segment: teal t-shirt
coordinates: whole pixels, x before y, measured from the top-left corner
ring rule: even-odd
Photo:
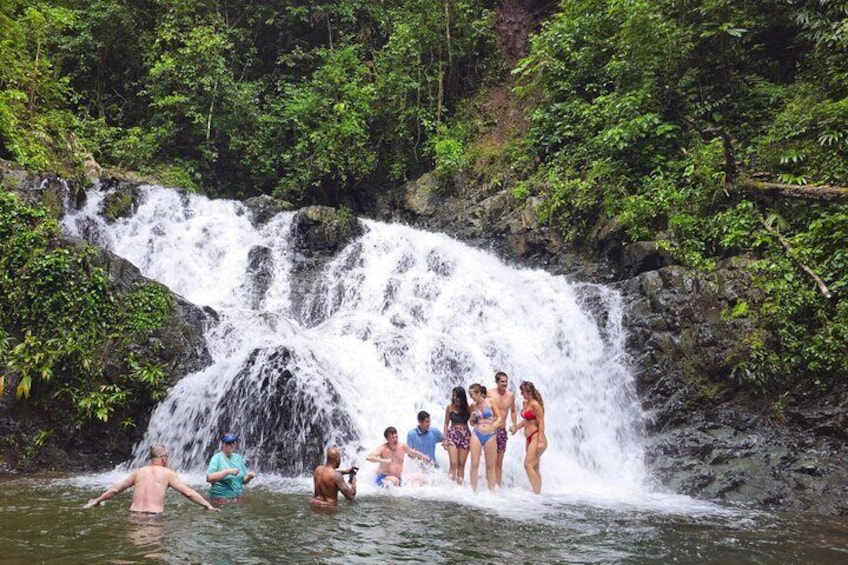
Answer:
[[[243,480],[248,470],[241,455],[235,453],[228,459],[223,452],[218,452],[212,458],[209,463],[206,473],[207,475],[221,471],[225,469],[236,468],[240,469],[238,475],[228,475],[224,478],[212,484],[210,492],[210,497],[215,498],[235,498],[241,496],[244,484]]]

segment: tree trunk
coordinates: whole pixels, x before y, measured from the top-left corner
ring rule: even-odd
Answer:
[[[759,181],[743,176],[739,181],[739,186],[753,194],[807,199],[828,202],[848,202],[848,188],[829,185],[810,186],[794,185]]]

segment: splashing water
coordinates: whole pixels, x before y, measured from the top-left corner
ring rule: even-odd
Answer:
[[[291,457],[280,465],[279,453],[315,456],[331,444],[342,446],[345,458],[356,460],[381,443],[385,426],[398,427],[402,442],[420,410],[431,412],[433,425],[440,429],[452,387],[477,382],[492,387],[496,370],[507,372],[521,409],[517,384],[530,379],[544,396],[549,448],[541,460],[545,492],[566,495],[592,493],[613,499],[648,493],[640,435],[643,419],[627,364],[620,297],[605,286],[572,283],[544,272],[509,267],[492,256],[441,235],[365,220],[365,234],[337,254],[305,297],[292,294],[298,257],[291,245],[294,213],[282,213],[258,228],[252,224],[250,212],[236,201],[214,200],[149,186],[140,188],[136,214],[108,225],[98,215],[104,193],[91,192],[85,209],[65,217],[64,228],[132,261],[148,277],[159,281],[196,304],[215,308],[220,320],[205,333],[214,364],[181,380],[153,413],[145,439],[136,447],[137,464],[154,441],[169,445],[174,467],[201,473],[222,432],[233,431],[245,438],[241,447],[253,467],[288,474],[304,474],[304,462]],[[505,486],[528,487],[523,467],[524,441],[520,434],[509,439],[504,468]],[[258,293],[251,255],[261,249],[268,280]],[[440,464],[447,465],[446,452],[436,450]]]

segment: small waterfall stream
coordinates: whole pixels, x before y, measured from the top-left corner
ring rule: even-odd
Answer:
[[[205,334],[215,363],[181,380],[154,412],[145,438],[137,447],[137,462],[143,459],[149,443],[161,442],[170,446],[172,467],[201,473],[224,430],[239,433],[250,465],[266,472],[301,475],[308,471],[304,462],[331,444],[342,446],[346,459],[364,462],[363,454],[382,442],[383,428],[394,424],[403,439],[422,409],[431,413],[434,426],[441,427],[451,387],[479,382],[492,387],[495,370],[508,372],[514,392],[521,380],[532,380],[545,398],[549,448],[542,461],[546,492],[628,496],[648,490],[640,433],[643,419],[627,363],[620,297],[614,291],[598,285],[575,284],[541,271],[512,268],[486,253],[441,235],[365,220],[365,233],[332,259],[308,294],[293,295],[298,257],[292,246],[292,213],[283,213],[257,228],[243,204],[148,186],[139,189],[137,209],[132,217],[107,224],[99,215],[103,193],[92,191],[84,209],[66,216],[63,228],[132,261],[147,277],[157,280],[197,305],[213,307],[219,319]],[[525,441],[518,435],[510,439],[505,464],[505,484],[527,488],[522,464]],[[263,284],[256,284],[256,257],[261,258]],[[440,448],[437,455],[445,465],[448,457]]]

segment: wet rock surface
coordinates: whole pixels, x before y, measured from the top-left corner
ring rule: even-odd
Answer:
[[[297,212],[292,226],[294,261],[292,283],[292,313],[303,325],[310,326],[318,324],[326,318],[328,312],[334,310],[333,293],[328,291],[326,279],[319,275],[329,262],[336,258],[338,252],[364,233],[365,228],[360,220],[348,213],[332,208],[320,206],[311,206]],[[331,304],[314,300],[314,296],[330,296]],[[348,256],[355,257],[355,253]]]
[[[297,352],[284,347],[279,347],[269,351],[254,350],[213,413],[218,414],[217,430],[233,429],[232,421],[247,422],[241,438],[244,445],[250,445],[257,454],[252,464],[257,467],[292,476],[302,475],[324,461],[324,447],[329,444],[346,444],[356,439],[353,422],[345,411],[332,408],[341,404],[340,395],[329,381],[307,382],[297,376]],[[328,430],[345,430],[341,436],[328,436]]]
[[[244,201],[244,205],[251,211],[254,222],[258,224],[262,224],[266,223],[277,214],[286,211],[290,211],[294,209],[294,205],[286,201],[274,198],[268,195],[255,196]]]
[[[751,318],[733,311],[740,303],[756,304],[763,297],[750,278],[750,257],[725,258],[710,275],[678,265],[652,241],[623,244],[623,232],[613,220],[597,228],[588,241],[567,244],[550,228],[537,222],[533,198],[519,203],[513,195],[496,187],[474,185],[459,194],[441,194],[428,179],[411,182],[400,191],[383,196],[383,219],[408,223],[420,228],[443,232],[499,255],[504,261],[546,270],[576,280],[609,284],[621,290],[626,302],[625,324],[629,333],[628,345],[637,379],[637,391],[646,413],[646,460],[661,488],[705,499],[766,508],[848,515],[848,384],[807,391],[755,391],[733,375],[734,367],[750,355],[749,336],[762,331]]]

